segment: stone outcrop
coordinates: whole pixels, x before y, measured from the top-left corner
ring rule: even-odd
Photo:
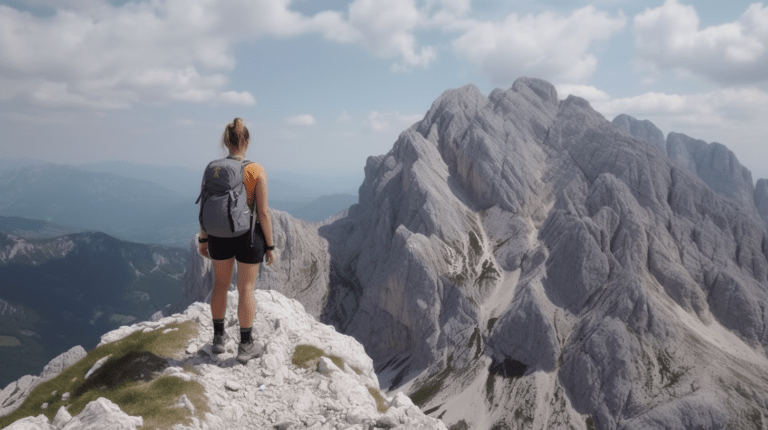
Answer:
[[[747,208],[751,208],[753,199],[754,189],[751,172],[740,164],[734,153],[720,143],[710,143],[690,137],[680,133],[670,132],[665,142],[662,131],[648,120],[638,120],[626,114],[622,114],[613,119],[613,123],[635,138],[648,142],[658,148],[672,160],[703,180],[712,190],[722,195],[741,201]]]
[[[80,414],[72,417],[62,405],[52,422],[42,415],[20,419],[9,426],[7,430],[101,430],[105,429],[126,430],[135,430],[143,426],[143,418],[126,415],[118,406],[106,398],[101,397],[87,404]]]
[[[754,203],[762,220],[765,222],[767,229],[768,227],[768,179],[759,179],[756,184],[755,188],[754,197]]]
[[[261,356],[241,365],[235,361],[237,346],[234,340],[227,344],[226,353],[215,355],[211,351],[212,327],[210,307],[197,301],[183,313],[121,328],[103,335],[101,345],[117,341],[139,331],[167,330],[169,324],[193,321],[199,324],[199,335],[190,340],[181,356],[169,360],[155,370],[154,374],[196,381],[203,385],[210,410],[202,419],[193,416],[189,425],[177,424],[174,429],[218,429],[241,428],[266,429],[283,428],[338,429],[417,429],[432,430],[447,429],[441,421],[425,416],[402,392],[388,398],[381,394],[372,361],[359,343],[349,336],[342,335],[308,315],[300,304],[274,291],[255,291],[256,313],[252,334],[266,349]],[[18,420],[7,428],[17,430],[56,429],[136,429],[144,425],[143,418],[128,416],[115,404],[103,397],[89,403],[81,413],[72,417],[63,406],[51,422],[43,415]],[[237,292],[230,292],[225,326],[232,340],[239,337],[237,315]],[[107,361],[94,374],[101,386],[107,379],[96,375],[106,368],[111,375],[129,375],[132,366],[123,359]],[[301,346],[314,348],[321,352],[304,364],[294,364],[294,355]],[[176,405],[194,412],[195,406],[182,394]],[[115,367],[120,360],[126,363],[124,369]],[[145,373],[148,368],[144,359],[141,368]],[[60,368],[58,362],[52,368]]]
[[[86,351],[82,347],[78,345],[59,355],[49,362],[44,368],[39,376],[26,375],[18,380],[11,383],[0,392],[0,416],[5,416],[18,409],[29,394],[36,386],[55,377],[65,369],[78,361],[86,355]]]
[[[669,156],[684,165],[687,169],[701,178],[710,188],[716,192],[740,201],[748,208],[753,204],[753,197],[754,189],[751,172],[739,163],[732,151],[720,143],[707,143],[676,133],[670,133],[667,139],[667,143]]]
[[[667,152],[667,144],[662,131],[654,124],[648,120],[639,120],[631,116],[624,114],[620,114],[613,119],[612,123],[625,131],[634,137],[648,142],[661,151],[666,154]]]

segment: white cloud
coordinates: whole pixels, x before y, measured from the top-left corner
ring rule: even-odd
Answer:
[[[290,117],[285,119],[285,123],[290,125],[305,126],[311,126],[316,124],[316,120],[312,115],[308,114],[302,114],[296,116]]]
[[[255,105],[255,98],[250,93],[228,89],[228,74],[235,66],[234,46],[240,42],[262,37],[287,37],[317,33],[334,42],[359,45],[380,58],[392,59],[392,70],[399,71],[428,67],[436,58],[436,49],[431,46],[420,46],[414,34],[442,18],[444,24],[457,19],[469,11],[469,0],[393,0],[385,2],[373,0],[356,0],[343,12],[325,10],[309,17],[290,9],[290,0],[164,0],[130,1],[114,6],[104,0],[22,0],[25,5],[49,7],[54,15],[41,17],[0,4],[0,75],[4,80],[23,79],[25,89],[5,93],[0,99],[16,98],[48,106],[89,106],[107,109],[128,107],[137,102],[231,103],[238,105]]]
[[[219,94],[219,101],[226,104],[230,104],[246,106],[252,106],[256,105],[256,101],[253,95],[248,92],[243,92],[227,91]]]
[[[662,6],[652,9],[648,9],[634,18],[635,45],[642,61],[651,68],[676,69],[707,77],[715,81],[728,83],[766,81],[768,76],[768,8],[759,3],[751,4],[738,21],[726,23],[701,29],[698,15],[693,5],[684,5],[675,0],[667,0]]]
[[[612,17],[606,13],[597,11],[594,7],[590,6],[573,11],[568,17],[551,12],[544,12],[538,15],[519,16],[513,13],[500,22],[477,22],[464,34],[453,41],[453,48],[461,56],[476,64],[498,85],[508,85],[519,76],[526,75],[539,77],[551,80],[582,81],[592,75],[597,65],[597,58],[590,52],[593,43],[607,39],[624,28],[626,20],[623,14]]]
[[[5,6],[0,6],[0,53],[4,59],[0,67],[0,72],[11,80],[22,80],[27,83],[24,91],[15,91],[14,96],[41,105],[55,107],[76,106],[103,109],[127,108],[137,101],[152,102],[213,102],[252,105],[256,102],[251,93],[224,91],[229,79],[222,72],[230,71],[236,62],[230,48],[232,39],[216,28],[216,17],[211,17],[198,5],[175,0],[128,3],[118,9],[98,0],[72,1],[57,9],[53,17],[43,18]]]
[[[396,71],[404,71],[416,67],[426,68],[436,59],[436,51],[432,46],[419,47],[414,33],[428,18],[425,12],[418,9],[414,0],[391,0],[384,2],[376,0],[356,0],[349,5],[346,19],[341,13],[327,11],[313,16],[306,27],[322,33],[326,38],[339,42],[359,44],[381,58],[396,59],[392,69]]]
[[[371,111],[367,117],[365,123],[371,131],[378,133],[395,132],[401,132],[423,118],[423,114],[412,114],[410,115],[402,114],[396,111],[386,112]]]
[[[631,115],[651,116],[667,123],[699,129],[721,129],[753,128],[757,123],[762,124],[768,113],[768,93],[756,87],[735,88],[731,87],[704,93],[688,94],[671,94],[652,92],[632,97],[599,101],[593,104],[594,108],[610,118],[621,113],[627,113]],[[759,129],[768,131],[768,127],[759,127]]]

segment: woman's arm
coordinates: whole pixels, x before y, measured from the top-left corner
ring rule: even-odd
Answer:
[[[255,193],[255,199],[257,210],[257,216],[263,230],[265,237],[267,246],[274,246],[274,242],[272,232],[271,218],[268,206],[268,190],[266,174],[264,172],[259,178],[256,184]],[[268,265],[272,264],[274,260],[271,249],[266,252],[266,260]]]
[[[203,256],[207,258],[210,258],[208,250],[207,233],[202,230],[200,230],[200,232],[197,237],[198,237],[198,253]],[[207,241],[203,242],[200,242],[201,239]]]

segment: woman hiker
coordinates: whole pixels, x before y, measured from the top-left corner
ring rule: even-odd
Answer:
[[[215,282],[211,297],[211,310],[214,328],[213,345],[213,352],[217,354],[222,353],[229,338],[224,328],[227,294],[235,263],[237,260],[238,317],[240,328],[240,342],[236,359],[244,364],[252,358],[260,356],[263,351],[263,345],[254,342],[252,335],[252,326],[255,314],[254,289],[260,262],[266,259],[266,264],[271,265],[274,261],[273,253],[274,245],[272,234],[270,213],[268,209],[268,191],[265,171],[258,163],[249,163],[242,170],[242,179],[247,198],[247,204],[252,216],[257,216],[258,222],[254,228],[264,230],[254,242],[250,231],[236,237],[218,237],[210,234],[202,228],[202,204],[201,205],[201,230],[198,237],[200,254],[213,260]],[[236,118],[233,122],[227,125],[222,137],[222,145],[229,154],[228,158],[243,161],[249,144],[249,133],[241,118]]]

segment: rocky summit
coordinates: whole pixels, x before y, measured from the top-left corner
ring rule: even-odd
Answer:
[[[172,334],[178,324],[192,321],[198,329],[176,356],[165,359],[155,356],[150,366],[146,358],[127,360],[122,357],[106,356],[95,362],[84,378],[100,381],[96,385],[108,384],[109,375],[120,375],[118,383],[131,379],[152,379],[165,376],[198,383],[204,390],[205,401],[197,406],[184,393],[167,407],[183,409],[187,416],[184,423],[175,424],[172,429],[374,429],[446,429],[441,421],[427,417],[402,392],[387,398],[380,392],[372,361],[358,342],[317,321],[305,312],[300,304],[276,292],[256,291],[256,318],[254,322],[254,335],[264,347],[264,354],[242,365],[235,360],[237,344],[230,340],[225,353],[216,355],[211,352],[212,326],[209,306],[198,302],[189,307],[184,313],[120,328],[104,335],[99,346],[114,344],[132,335],[159,332]],[[131,416],[121,410],[118,404],[102,396],[90,402],[74,417],[67,411],[78,396],[88,394],[82,392],[52,394],[63,402],[52,419],[42,414],[18,420],[6,428],[15,430],[58,429],[136,429],[148,424],[141,416]],[[50,362],[40,377],[26,377],[5,389],[0,396],[0,403],[10,406],[1,411],[4,416],[19,407],[29,393],[40,381],[53,379],[85,356],[85,351],[77,347]],[[237,293],[230,293],[225,323],[230,339],[239,339],[237,319]],[[134,378],[130,375],[141,371],[142,375]]]
[[[275,210],[278,263],[262,271],[256,287],[279,291],[304,303],[314,316],[360,341],[373,361],[382,388],[406,392],[426,414],[441,419],[449,428],[494,429],[516,428],[635,429],[660,428],[679,429],[764,428],[768,423],[768,322],[765,310],[768,304],[768,188],[763,178],[754,187],[750,173],[723,144],[705,142],[675,132],[664,135],[654,124],[624,115],[610,122],[579,97],[560,98],[551,83],[522,77],[510,88],[485,95],[472,85],[444,92],[421,120],[403,132],[387,154],[368,158],[358,202],[344,214],[317,224],[303,223]]]

